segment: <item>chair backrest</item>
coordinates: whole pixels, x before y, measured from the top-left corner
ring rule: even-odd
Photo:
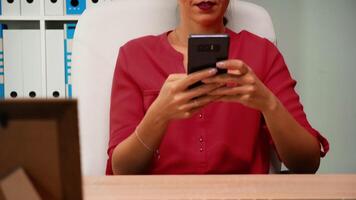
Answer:
[[[73,44],[72,65],[72,75],[73,93],[74,97],[78,98],[81,148],[82,168],[84,175],[104,175],[107,156],[106,151],[108,142],[109,130],[109,115],[110,99],[112,79],[119,48],[123,44],[132,39],[140,36],[152,34],[159,34],[174,28],[178,22],[178,15],[177,0],[154,0],[149,1],[145,0],[117,0],[109,3],[105,3],[91,9],[87,9],[80,17],[75,32]],[[229,9],[227,13],[229,20],[228,27],[236,32],[238,32],[244,29],[275,42],[275,34],[271,18],[265,9],[257,5],[247,2],[236,0],[231,0]]]

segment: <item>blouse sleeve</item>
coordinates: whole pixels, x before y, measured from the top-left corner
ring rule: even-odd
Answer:
[[[321,157],[325,156],[329,149],[329,144],[326,138],[323,137],[318,131],[313,128],[308,121],[299,97],[295,90],[296,82],[297,81],[293,80],[288,69],[286,65],[283,57],[276,47],[267,40],[267,46],[268,56],[266,61],[267,65],[266,75],[263,81],[266,86],[272,91],[285,107],[301,126],[302,126],[311,134],[318,140],[321,145],[320,153]],[[264,129],[268,132],[266,125],[264,125]]]
[[[111,160],[113,151],[115,147],[129,136],[135,129],[143,117],[144,115],[142,96],[141,90],[133,78],[130,74],[128,68],[129,62],[126,57],[124,47],[121,47],[119,53],[117,60],[113,79],[111,96],[110,115],[110,134],[108,151],[107,152],[109,157],[107,163],[106,174],[113,174],[111,164]]]

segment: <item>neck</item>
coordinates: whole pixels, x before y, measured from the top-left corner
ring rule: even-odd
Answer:
[[[180,41],[183,46],[187,46],[188,42],[188,38],[190,34],[217,34],[224,33],[225,31],[225,27],[222,22],[223,21],[220,21],[214,24],[210,24],[207,26],[206,26],[192,22],[181,21],[181,23],[179,25],[176,29],[176,33],[178,36]]]

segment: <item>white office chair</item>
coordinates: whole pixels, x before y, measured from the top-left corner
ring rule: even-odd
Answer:
[[[85,11],[79,19],[74,37],[72,60],[72,74],[73,92],[74,96],[78,98],[79,104],[79,113],[82,168],[84,175],[104,175],[107,157],[106,151],[108,143],[109,129],[109,110],[112,79],[119,48],[121,46],[128,41],[137,37],[150,34],[159,34],[174,28],[178,21],[178,15],[177,0],[116,0]],[[252,3],[235,0],[231,0],[227,16],[229,20],[228,27],[236,32],[238,32],[244,29],[275,42],[275,34],[271,18],[265,9]],[[280,164],[278,160],[272,168],[272,172],[280,170]]]

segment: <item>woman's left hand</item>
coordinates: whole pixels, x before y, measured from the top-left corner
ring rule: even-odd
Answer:
[[[203,80],[204,83],[215,83],[224,84],[225,86],[219,88],[209,93],[209,95],[223,96],[219,99],[222,101],[233,102],[238,102],[244,105],[258,110],[264,112],[275,108],[279,101],[275,96],[259,79],[247,64],[240,60],[234,59],[230,60],[222,61],[217,63],[217,67],[223,69],[227,69],[229,73],[219,75],[209,78]]]

